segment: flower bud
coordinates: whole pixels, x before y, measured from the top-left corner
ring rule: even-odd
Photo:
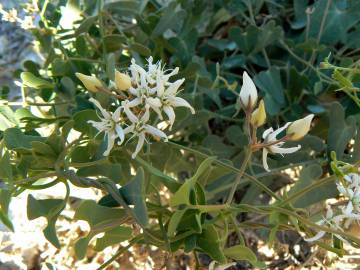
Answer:
[[[301,119],[297,120],[290,124],[288,128],[287,129],[287,135],[290,135],[290,140],[298,140],[302,138],[309,132],[310,128],[311,122],[314,116],[314,114],[311,114]]]
[[[254,83],[246,71],[243,74],[243,84],[241,88],[240,95],[239,97],[241,102],[245,109],[248,109],[253,110],[256,104],[258,96],[256,87]]]
[[[131,86],[131,78],[126,74],[122,73],[118,71],[115,71],[115,82],[117,89],[123,91],[128,90]]]
[[[258,127],[262,126],[265,122],[266,118],[266,112],[264,102],[265,101],[261,100],[257,109],[252,113],[250,122],[254,127]]]
[[[83,83],[86,89],[92,92],[96,92],[99,90],[96,88],[102,87],[102,85],[101,81],[94,76],[90,76],[80,73],[75,73],[75,74],[79,80]]]

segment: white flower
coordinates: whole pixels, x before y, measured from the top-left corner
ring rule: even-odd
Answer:
[[[244,107],[246,109],[248,109],[253,110],[256,104],[258,96],[256,87],[254,83],[246,71],[244,71],[243,76],[243,83],[239,96],[241,103]]]
[[[129,69],[132,76],[133,86],[129,88],[129,92],[136,97],[130,102],[128,106],[131,107],[139,106],[140,104],[147,105],[154,111],[156,112],[160,120],[163,120],[162,111],[166,114],[170,123],[170,131],[175,121],[175,116],[174,107],[188,107],[193,115],[195,112],[194,108],[184,99],[176,96],[180,87],[183,83],[185,79],[180,79],[174,82],[169,81],[170,77],[177,74],[179,69],[178,68],[165,70],[160,61],[154,64],[151,56],[148,60],[148,71],[136,64],[134,59],[132,59],[132,63]]]
[[[355,173],[351,173],[343,177],[347,181],[344,183],[337,183],[337,188],[340,194],[349,200],[347,206],[341,209],[344,217],[347,219],[344,225],[345,229],[355,220],[360,220],[360,175]]]
[[[218,263],[216,261],[212,261],[209,265],[209,270],[225,270],[230,267],[236,265],[236,262],[228,263],[219,265],[215,265]]]
[[[100,132],[98,133],[104,132],[107,138],[107,148],[103,155],[108,156],[115,142],[118,137],[121,141],[117,143],[120,145],[122,144],[125,138],[125,133],[123,129],[120,124],[121,124],[121,115],[122,107],[117,108],[114,113],[109,112],[104,109],[96,99],[90,98],[89,100],[98,108],[101,113],[102,114],[97,116],[102,120],[98,122],[90,120],[87,122],[91,124]]]
[[[125,134],[131,133],[138,138],[138,142],[135,150],[132,156],[133,160],[135,158],[142,148],[146,139],[146,133],[163,139],[166,141],[168,140],[167,135],[162,131],[148,124],[150,114],[149,111],[149,106],[146,106],[145,112],[139,119],[130,109],[127,105],[128,101],[124,101],[122,104],[125,113],[132,124],[125,128],[124,131]]]
[[[297,120],[290,124],[287,130],[287,134],[290,135],[290,139],[293,140],[298,140],[302,138],[309,132],[311,124],[311,122],[314,116],[314,114],[311,114],[301,119]]]
[[[270,171],[267,162],[267,157],[268,153],[272,153],[285,154],[293,153],[297,151],[302,147],[299,145],[295,147],[286,148],[282,148],[282,145],[286,142],[277,139],[276,136],[288,127],[290,123],[288,123],[274,131],[272,127],[264,131],[263,135],[264,143],[265,145],[269,145],[263,148],[263,165],[266,171]]]
[[[170,131],[175,121],[175,116],[174,107],[185,107],[189,109],[190,109],[191,113],[195,115],[195,111],[193,107],[184,99],[176,96],[178,89],[184,81],[184,79],[180,79],[182,80],[178,80],[169,86],[164,92],[162,96],[160,96],[163,110],[167,116],[169,120],[170,124],[170,129],[169,127]]]

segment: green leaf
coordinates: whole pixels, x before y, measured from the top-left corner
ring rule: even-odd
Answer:
[[[181,22],[186,15],[186,11],[182,9],[177,8],[178,4],[175,0],[174,2],[170,2],[170,4],[164,9],[163,14],[160,19],[159,21],[153,30],[152,35],[154,37],[161,35],[163,35],[166,30],[171,29]]]
[[[201,235],[198,236],[197,242],[197,246],[200,250],[208,255],[214,260],[215,260],[220,263],[226,263],[226,259],[220,245],[220,242],[217,231],[213,225],[209,225],[204,228],[204,229]]]
[[[79,239],[75,245],[76,256],[80,259],[84,258],[88,244],[93,237],[98,234],[102,232],[106,232],[111,230],[117,227],[124,222],[127,216],[124,209],[117,209],[106,207],[96,204],[96,202],[91,200],[84,200],[80,205],[75,212],[74,219],[87,221],[90,227],[90,231],[87,236]]]
[[[240,245],[236,245],[229,248],[224,249],[224,252],[225,256],[235,260],[245,260],[249,262],[255,266],[256,267],[261,269],[265,269],[266,268],[266,264],[258,261],[256,256],[251,249],[250,249],[245,246]]]
[[[7,228],[13,232],[14,232],[14,228],[12,223],[7,214],[2,211],[4,210],[0,209],[0,220]]]
[[[104,41],[103,41],[107,52],[114,52],[119,50],[123,48],[126,43],[126,38],[121,35],[115,34],[113,35],[108,35],[104,37]]]
[[[181,185],[181,184],[171,177],[165,174],[160,170],[154,167],[150,164],[145,161],[138,156],[136,157],[136,161],[153,175],[159,177],[159,181],[163,184],[173,193],[177,191]]]
[[[112,53],[110,53],[107,57],[106,68],[106,72],[109,79],[110,80],[115,81],[115,61],[116,63],[115,55]]]
[[[60,199],[52,199],[36,200],[31,194],[28,196],[27,207],[27,215],[29,220],[32,220],[42,216],[46,218],[48,222],[47,226],[43,231],[45,236],[47,240],[53,244],[56,248],[60,248],[60,243],[56,234],[55,224],[58,217],[64,208],[65,206],[65,201]]]
[[[151,54],[151,50],[145,46],[139,43],[134,43],[130,45],[130,50],[138,53],[143,56],[150,56]]]
[[[123,171],[122,166],[121,164],[113,164],[106,161],[105,161],[100,164],[96,164],[94,165],[88,166],[78,169],[77,174],[77,175],[86,177],[91,176],[104,176],[112,180],[116,183],[120,183]]]
[[[328,142],[328,154],[332,151],[336,151],[336,155],[340,160],[344,156],[344,152],[347,147],[349,141],[355,136],[356,132],[356,123],[355,118],[350,116],[345,121],[345,112],[343,108],[339,103],[336,102],[331,105],[329,115],[329,119]]]
[[[360,1],[331,1],[329,8],[327,10],[328,0],[320,0],[314,2],[313,8],[314,12],[311,13],[309,19],[310,23],[308,31],[308,36],[316,39],[318,35],[326,10],[327,12],[326,20],[323,25],[323,29],[320,41],[322,43],[334,45],[341,41],[343,43],[347,42],[347,37],[350,29],[360,21]]]
[[[31,73],[29,72],[22,72],[20,76],[24,85],[37,89],[52,88],[55,86],[50,82],[44,79],[37,77]]]
[[[281,80],[280,74],[280,70],[276,67],[272,67],[266,71],[263,71],[257,74],[254,78],[256,84],[265,94],[264,99],[266,110],[270,115],[274,115],[278,114],[285,104],[284,92]]]
[[[174,236],[175,233],[178,225],[180,222],[187,209],[182,209],[184,210],[178,210],[175,212],[174,212],[169,221],[167,233],[168,236],[170,237]]]
[[[334,183],[329,183],[319,187],[305,194],[297,200],[292,203],[296,207],[302,208],[307,207],[313,204],[335,196],[339,193],[338,192]],[[290,196],[295,193],[300,191],[306,187],[316,182],[322,176],[323,172],[322,167],[318,164],[313,164],[305,167],[301,170],[299,179],[294,186],[289,192],[288,195]]]
[[[11,150],[31,150],[32,148],[32,142],[36,142],[34,141],[40,142],[44,141],[44,137],[37,136],[25,135],[20,129],[16,128],[8,128],[4,133],[4,141],[7,148]]]
[[[132,234],[132,228],[125,226],[120,226],[105,232],[104,236],[96,240],[96,244],[94,249],[97,251],[101,251],[107,247],[110,246],[121,243],[122,242],[131,238]]]
[[[191,191],[193,191],[195,185],[199,177],[208,169],[211,164],[216,158],[217,157],[209,157],[201,163],[197,171],[194,176],[187,180],[185,182],[170,199],[170,206],[173,207],[183,204],[188,205],[190,205],[190,195]]]
[[[95,111],[95,110],[88,109],[76,113],[73,117],[74,123],[74,129],[82,133],[87,134],[89,137],[94,138],[98,131],[92,125],[87,122],[90,120],[95,121],[99,121],[99,119]]]
[[[18,123],[17,119],[16,119],[13,111],[9,106],[5,105],[1,105],[0,108],[0,131],[3,131],[7,129],[8,128],[16,126]]]
[[[91,26],[96,22],[97,18],[97,16],[90,16],[86,18],[85,18],[77,28],[75,31],[75,36],[77,36],[83,33],[88,32]]]
[[[1,158],[0,159],[0,179],[7,179],[8,181],[12,181],[13,177],[13,173],[11,164],[10,155],[8,151],[5,151]],[[1,155],[1,151],[0,153]]]
[[[146,204],[145,199],[145,185],[144,172],[142,168],[138,168],[136,176],[130,181],[125,185],[119,189],[119,193],[123,198],[128,205],[134,205],[133,211],[139,222],[143,226],[148,226],[148,216]],[[116,200],[109,194],[100,199],[99,205],[114,207],[119,206]]]
[[[249,25],[244,33],[240,27],[234,27],[229,30],[229,36],[231,40],[235,41],[238,47],[244,54],[248,55],[256,53],[261,51],[268,46],[275,43],[283,38],[283,31],[281,27],[276,25],[275,21],[270,21],[261,28],[253,25]]]

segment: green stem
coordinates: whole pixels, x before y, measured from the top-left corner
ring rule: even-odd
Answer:
[[[244,173],[244,176],[255,183],[258,187],[271,196],[281,201],[282,199],[257,179],[254,177],[248,174]],[[194,149],[169,141],[166,143],[171,145],[179,149],[182,149],[187,151],[205,158],[209,157],[210,156],[206,154]],[[227,163],[221,161],[215,158],[214,163],[217,164],[217,165],[230,170],[237,173],[240,173],[240,170]]]
[[[241,166],[239,171],[233,184],[227,200],[226,203],[230,205],[232,201],[240,181],[244,174],[248,164],[251,158],[252,154],[252,153],[251,149],[247,149],[245,154],[245,158]]]
[[[143,236],[141,235],[139,235],[130,240],[128,245],[124,247],[119,248],[119,249],[110,259],[100,266],[97,270],[100,270],[105,269],[121,255],[126,251],[132,246],[142,240]]]
[[[289,197],[283,200],[280,204],[280,206],[285,206],[286,204],[295,200],[302,197],[305,194],[312,190],[321,186],[325,184],[327,184],[336,180],[336,176],[334,175],[332,175],[332,176],[321,179],[312,184],[293,194]]]
[[[230,217],[234,226],[234,228],[236,232],[241,245],[245,245],[245,241],[243,236],[242,233],[239,228],[239,224],[236,218],[236,216],[232,215]]]

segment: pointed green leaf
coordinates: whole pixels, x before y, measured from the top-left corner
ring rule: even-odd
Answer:
[[[52,83],[42,78],[37,77],[30,72],[22,72],[20,76],[24,85],[37,89],[49,88],[53,88],[54,86]]]
[[[249,262],[255,266],[256,267],[262,269],[266,268],[266,264],[258,261],[256,256],[253,251],[245,246],[240,245],[236,245],[229,248],[226,248],[224,251],[225,256],[235,260],[245,260]]]

